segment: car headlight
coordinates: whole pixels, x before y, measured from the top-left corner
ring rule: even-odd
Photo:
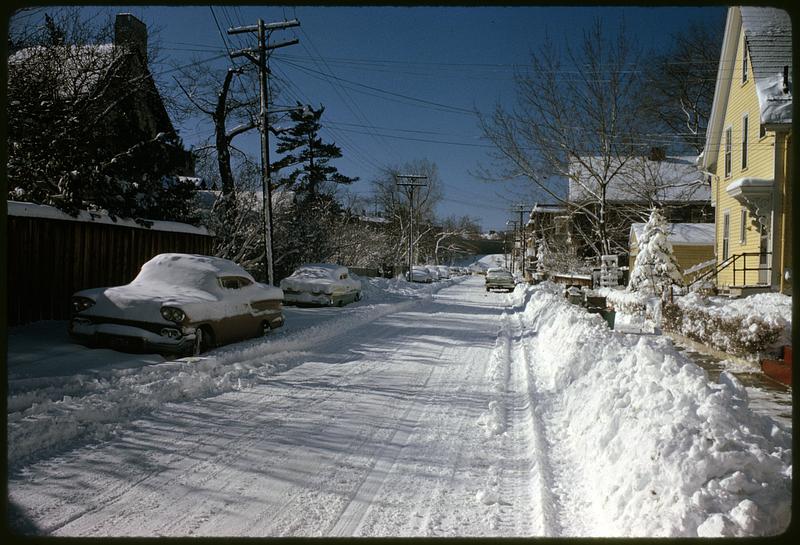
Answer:
[[[182,322],[185,318],[185,313],[181,310],[177,308],[165,306],[161,308],[161,314],[164,319],[174,322],[178,323]]]
[[[83,311],[91,307],[95,304],[95,301],[89,298],[80,296],[76,296],[71,299],[71,304],[73,312],[78,313]]]

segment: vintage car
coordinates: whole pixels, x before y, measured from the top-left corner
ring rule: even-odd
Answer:
[[[440,278],[443,279],[449,279],[451,276],[451,271],[449,267],[441,265],[437,266],[436,267],[436,268],[439,273]]]
[[[289,276],[280,281],[280,286],[284,293],[284,303],[289,304],[301,305],[305,304],[314,305],[341,306],[361,299],[362,294],[360,281],[352,278],[347,267],[334,264],[316,263],[318,264],[307,264],[300,267]]]
[[[410,280],[411,282],[426,283],[432,283],[433,279],[430,273],[427,268],[420,266],[413,266]]]
[[[68,328],[71,337],[88,346],[103,346],[126,351],[152,351],[166,354],[197,355],[215,346],[266,334],[272,329],[283,325],[282,301],[283,295],[281,289],[256,282],[252,276],[232,261],[210,256],[169,253],[157,255],[144,264],[135,279],[127,285],[83,290],[74,294],[71,301],[72,313]]]
[[[441,276],[439,271],[435,266],[431,265],[425,265],[424,267],[429,273],[433,281],[437,281],[440,280]]]
[[[485,286],[487,292],[493,289],[512,291],[515,289],[516,283],[512,274],[508,271],[502,268],[490,268],[486,271]]]

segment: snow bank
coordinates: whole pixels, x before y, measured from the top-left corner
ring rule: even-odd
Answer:
[[[572,466],[585,486],[583,492],[595,523],[592,536],[670,536],[674,537],[772,535],[785,531],[791,519],[792,437],[768,417],[757,415],[748,407],[747,392],[732,374],[723,371],[720,384],[709,383],[706,373],[677,351],[668,339],[661,337],[628,338],[608,329],[600,317],[592,315],[537,287],[523,313],[527,325],[536,332],[529,344],[534,389],[546,410],[544,418],[551,435],[563,438],[563,458],[557,462]]]

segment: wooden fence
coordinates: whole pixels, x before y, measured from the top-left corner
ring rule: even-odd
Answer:
[[[151,229],[100,222],[67,220],[8,213],[6,277],[7,281],[8,325],[13,326],[40,320],[60,320],[69,318],[70,295],[82,289],[127,284],[136,276],[142,264],[159,253],[172,252],[210,255],[213,247],[213,237],[200,231],[158,230],[158,223]]]

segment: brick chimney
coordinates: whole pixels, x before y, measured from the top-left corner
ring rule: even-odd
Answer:
[[[147,64],[147,28],[145,24],[133,15],[128,13],[116,14],[115,25],[114,46],[127,46],[139,52],[144,63]]]

